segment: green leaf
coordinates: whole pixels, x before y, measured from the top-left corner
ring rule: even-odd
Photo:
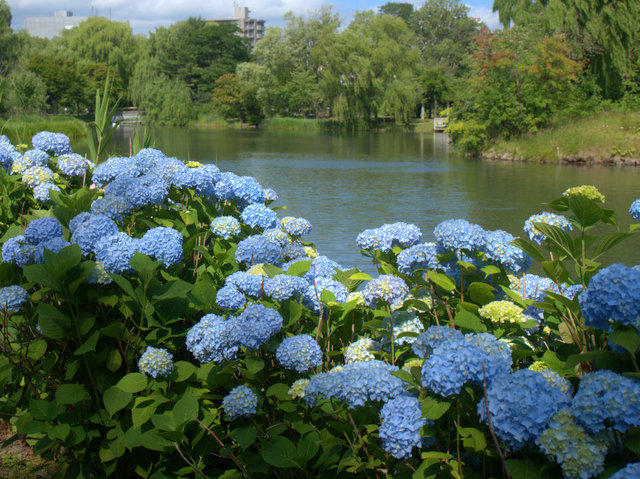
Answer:
[[[429,280],[446,291],[450,292],[455,290],[455,284],[447,275],[433,271],[429,271],[427,272]]]
[[[487,444],[486,439],[483,432],[475,428],[471,428],[457,427],[458,432],[463,439],[463,444],[466,449],[469,449],[475,452],[481,452],[486,448]]]
[[[594,362],[597,367],[601,369],[616,369],[619,365],[619,359],[617,354],[611,351],[593,351],[585,353],[569,356],[566,362],[566,368],[572,368],[583,362]]]
[[[470,298],[474,302],[480,305],[486,304],[495,300],[494,290],[495,290],[492,286],[486,283],[474,282],[469,285],[468,292]]]
[[[305,463],[309,462],[317,453],[319,449],[320,445],[319,446],[320,439],[318,434],[315,430],[302,437],[297,446],[298,455]]]
[[[135,372],[128,374],[121,379],[115,386],[125,392],[132,393],[136,393],[142,391],[147,385],[147,378],[144,374]]]
[[[594,201],[581,195],[572,195],[566,198],[567,204],[574,214],[579,223],[586,228],[595,224],[603,217],[604,209]]]
[[[613,332],[609,336],[609,340],[613,343],[627,350],[630,354],[634,354],[640,347],[640,337],[634,327],[623,327],[617,326]]]
[[[287,270],[286,274],[294,276],[301,276],[308,272],[311,266],[311,261],[298,261],[291,265]]]
[[[246,426],[248,427],[238,428],[230,431],[229,436],[236,441],[241,448],[245,450],[254,443],[257,437],[257,429],[253,426]]]
[[[266,394],[267,397],[275,397],[280,400],[285,400],[289,399],[288,392],[290,388],[287,384],[281,383],[277,383],[272,385],[267,389]]]
[[[49,430],[47,434],[49,438],[55,440],[64,441],[69,434],[71,430],[71,426],[67,423],[63,423],[55,426]]]
[[[75,404],[84,400],[89,399],[89,395],[83,385],[79,384],[61,384],[57,389],[55,395],[56,400],[59,404],[64,405],[70,405]]]
[[[519,248],[528,255],[534,260],[541,262],[545,260],[544,255],[539,251],[537,247],[533,242],[521,238],[517,238],[510,243]]]
[[[635,233],[629,232],[619,232],[608,235],[601,239],[595,247],[592,253],[593,259],[597,259],[600,255],[608,251],[630,237],[634,236]]]
[[[116,387],[110,387],[104,392],[103,399],[104,404],[105,408],[111,417],[116,412],[122,409],[128,405],[132,398],[132,394],[124,391]]]
[[[179,361],[174,363],[174,367],[173,378],[175,382],[182,382],[188,379],[195,373],[197,368],[192,364],[186,361]]]
[[[458,327],[479,333],[488,331],[485,325],[479,317],[469,312],[464,309],[460,308],[456,313],[453,322]]]
[[[247,357],[244,361],[246,368],[244,371],[245,375],[249,378],[253,378],[256,374],[264,369],[265,365],[262,360],[253,358]]]
[[[107,355],[106,362],[106,366],[109,371],[114,372],[121,368],[122,362],[122,358],[120,352],[116,349],[112,349]]]
[[[350,276],[348,279],[352,281],[368,281],[372,279],[372,275],[371,277],[368,273],[359,272]]]
[[[74,355],[79,356],[95,350],[98,340],[100,336],[100,331],[95,331],[89,338],[88,340],[75,350]]]
[[[515,479],[543,479],[549,476],[541,474],[541,465],[535,462],[528,460],[507,459],[506,462],[511,475]]]
[[[409,372],[403,369],[399,369],[399,370],[391,372],[390,374],[399,378],[405,382],[412,385],[419,387],[419,385],[413,377]]]
[[[441,401],[432,397],[426,397],[422,403],[421,408],[422,412],[422,416],[428,419],[436,420],[443,416],[450,407],[450,403],[445,401]]]
[[[285,437],[277,436],[270,439],[262,444],[261,450],[261,454],[264,460],[269,464],[275,467],[282,468],[290,468],[297,467],[302,469],[298,462],[298,452],[293,442]]]
[[[47,347],[47,342],[44,340],[38,339],[40,340],[35,340],[30,342],[28,346],[28,352],[27,356],[31,361],[36,361],[42,357],[46,353]]]
[[[68,337],[68,332],[71,328],[71,322],[68,316],[62,313],[53,306],[47,303],[42,302],[37,305],[38,322],[43,335],[52,339],[62,339]]]
[[[546,236],[547,240],[549,241],[558,248],[565,254],[570,257],[575,259],[573,239],[571,237],[566,231],[554,225],[543,223],[533,222],[536,229]]]
[[[23,270],[24,274],[28,281],[53,289],[55,291],[61,291],[62,287],[61,281],[54,277],[44,264],[32,264],[24,267]]]
[[[194,417],[198,417],[199,407],[197,399],[191,396],[184,396],[177,401],[172,411],[172,415],[177,425],[180,425],[186,422],[193,420]]]
[[[162,300],[185,297],[192,289],[194,285],[190,283],[180,280],[176,280],[164,284],[158,291],[154,291],[153,298],[157,300]]]

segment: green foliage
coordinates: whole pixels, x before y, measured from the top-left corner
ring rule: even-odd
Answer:
[[[119,101],[114,104],[111,103],[111,97],[110,80],[108,76],[107,77],[102,95],[100,94],[100,90],[96,90],[94,116],[94,120],[86,126],[86,135],[90,158],[93,163],[97,164],[105,150],[112,136],[120,122],[113,122],[113,118],[115,114]]]
[[[413,5],[410,3],[389,2],[379,7],[379,13],[387,15],[391,15],[399,17],[406,21],[409,21],[414,11]]]
[[[40,55],[34,55],[29,59],[28,67],[32,72],[36,73],[45,84],[48,96],[48,101],[54,114],[58,112],[59,108],[67,107],[77,112],[79,107],[84,105],[86,84],[86,79],[77,72],[76,64],[70,60],[66,60],[60,57],[51,57]]]
[[[223,118],[227,119],[238,118],[242,116],[242,112],[243,100],[236,74],[226,74],[217,79],[215,83],[216,86],[213,95],[213,100],[214,108]]]
[[[47,90],[45,85],[37,74],[28,70],[15,70],[5,82],[7,93],[4,104],[8,110],[15,112],[28,113],[36,113],[42,111],[46,108],[47,96]],[[0,98],[0,104],[2,104],[2,98]]]

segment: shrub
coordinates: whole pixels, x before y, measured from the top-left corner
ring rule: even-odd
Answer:
[[[311,477],[497,477],[505,467],[515,477],[570,475],[581,462],[557,428],[566,427],[587,446],[598,445],[594,474],[603,465],[613,471],[639,459],[638,320],[622,314],[638,301],[636,284],[618,288],[614,267],[604,268],[598,258],[638,230],[618,231],[615,215],[602,203],[582,194],[567,194],[546,206],[572,223],[571,231],[531,218],[531,225],[539,235],[537,243],[455,219],[436,227],[436,244],[419,244],[422,233],[416,226],[398,222],[362,232],[357,242],[379,271],[377,279],[317,255],[312,245],[282,230],[242,222],[242,211],[264,210],[265,191],[254,179],[220,172],[215,168],[166,158],[160,151],[145,149],[132,158],[112,159],[79,176],[54,175],[56,190],[45,203],[35,199],[21,176],[2,173],[2,258],[0,280],[3,327],[0,336],[0,411],[11,418],[17,437],[25,437],[37,453],[60,464],[63,477],[290,477],[304,473]],[[151,200],[130,202],[128,193],[153,178],[160,187]],[[518,321],[495,320],[496,301],[514,303]],[[122,206],[113,218],[95,212],[94,205],[105,198]],[[546,276],[508,274],[517,266],[525,270],[533,259]],[[9,142],[0,137],[0,153],[18,160]],[[593,227],[617,230],[595,239]],[[44,158],[53,172],[59,173],[57,158]],[[608,307],[617,313],[603,323],[601,313]],[[86,186],[99,178],[104,191]],[[586,323],[580,307],[588,303],[589,319]],[[632,269],[623,278],[635,279]]]

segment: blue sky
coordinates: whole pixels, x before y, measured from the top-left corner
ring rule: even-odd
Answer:
[[[230,0],[98,0],[8,0],[13,16],[12,27],[17,30],[24,28],[24,17],[37,16],[52,16],[54,10],[71,10],[76,16],[89,15],[92,7],[97,8],[99,14],[117,20],[128,20],[136,33],[145,33],[160,25],[167,25],[191,16],[200,16],[207,18],[232,17],[234,1]],[[380,5],[385,4],[385,0],[239,0],[237,5],[250,7],[252,17],[265,19],[268,26],[282,25],[282,16],[289,11],[302,15],[323,5],[332,5],[347,21],[355,11],[373,9]],[[482,19],[491,27],[497,26],[497,17],[491,14],[492,0],[463,0],[471,9],[471,15]],[[424,2],[415,0],[411,2],[418,6]]]

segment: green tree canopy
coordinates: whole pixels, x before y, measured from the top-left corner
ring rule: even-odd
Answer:
[[[151,55],[157,58],[159,72],[170,78],[179,80],[189,86],[194,100],[198,102],[210,101],[215,82],[222,75],[234,72],[238,63],[250,60],[247,42],[236,34],[237,28],[233,25],[211,23],[199,18],[190,18],[166,28],[159,28],[150,35],[150,47]]]
[[[48,101],[54,113],[57,113],[60,107],[67,107],[75,111],[86,105],[86,99],[85,94],[87,90],[86,78],[79,74],[76,66],[73,61],[57,57],[53,57],[41,55],[33,55],[28,62],[28,68],[39,76],[44,83],[47,89]]]
[[[399,17],[406,21],[410,20],[414,10],[413,4],[409,3],[389,2],[379,7],[379,13],[384,14],[391,15]]]
[[[0,0],[0,75],[5,74],[11,64],[17,59],[18,51],[17,52],[18,41],[11,28],[12,13],[9,6],[5,0]]]

